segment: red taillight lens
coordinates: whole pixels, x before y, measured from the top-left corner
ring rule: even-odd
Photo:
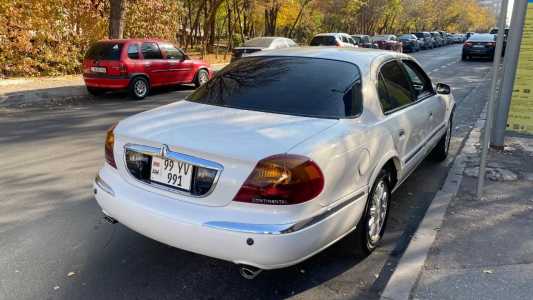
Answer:
[[[110,165],[115,168],[117,168],[113,152],[115,139],[114,134],[114,130],[117,124],[114,124],[108,129],[105,142],[105,156],[106,162]]]
[[[496,45],[496,43],[494,42],[489,42],[488,45],[490,47],[495,47]]]
[[[282,154],[265,158],[258,163],[241,188],[233,200],[240,202],[275,205],[287,205],[303,203],[312,199],[319,195],[322,191],[324,186],[324,177],[319,167],[307,157],[296,155]]]
[[[470,42],[466,42],[464,45],[464,47],[468,47],[467,48],[472,46],[473,44]]]

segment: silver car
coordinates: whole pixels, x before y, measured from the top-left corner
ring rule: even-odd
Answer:
[[[252,39],[248,40],[241,46],[233,49],[231,61],[233,61],[243,56],[256,52],[266,50],[280,49],[284,48],[297,47],[297,43],[291,39],[283,37],[257,37]]]

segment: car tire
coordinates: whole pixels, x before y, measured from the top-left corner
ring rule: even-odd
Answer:
[[[136,100],[140,100],[144,98],[149,94],[150,90],[150,86],[148,81],[145,77],[139,76],[138,77],[134,77],[130,82],[129,87],[129,93],[132,98]]]
[[[355,252],[357,256],[365,257],[375,250],[379,243],[384,233],[389,213],[391,195],[390,174],[386,169],[382,169],[375,180],[368,196],[364,212],[357,226],[355,231],[351,233],[355,247]]]
[[[451,137],[452,135],[452,121],[453,115],[452,115],[449,120],[447,129],[445,135],[443,135],[435,147],[430,154],[431,159],[435,161],[441,162],[445,160],[447,158],[449,150]]]
[[[204,69],[200,69],[197,73],[195,77],[194,83],[196,88],[197,88],[204,84],[209,80],[209,76],[208,72]]]
[[[94,96],[98,96],[103,94],[107,91],[106,90],[99,88],[91,87],[87,87],[87,89],[88,93]]]

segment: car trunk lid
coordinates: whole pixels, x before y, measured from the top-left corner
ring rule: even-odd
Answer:
[[[222,206],[228,204],[251,172],[259,160],[275,154],[285,153],[295,145],[336,124],[338,119],[322,119],[260,112],[201,104],[185,101],[181,101],[176,103],[136,115],[121,122],[116,129],[117,143],[116,155],[124,157],[124,146],[134,144],[158,148],[167,145],[170,151],[209,161],[222,166],[223,170],[211,193],[204,197],[194,197],[183,193],[175,194],[140,183],[136,184],[181,200],[212,206]],[[120,164],[121,172],[128,174],[124,163]]]

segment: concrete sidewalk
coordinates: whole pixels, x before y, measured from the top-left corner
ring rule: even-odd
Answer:
[[[515,137],[506,138],[506,147],[504,151],[490,151],[485,196],[481,199],[475,199],[479,161],[479,146],[475,147],[475,152],[466,156],[464,176],[457,194],[452,200],[445,215],[445,219],[430,250],[419,279],[411,293],[412,299],[531,299],[533,295],[533,138]]]
[[[437,195],[404,254],[382,295],[382,299],[533,299],[533,137],[515,136],[507,137],[504,151],[491,150],[489,154],[485,192],[483,199],[476,199],[476,192],[480,153],[479,142],[485,113],[472,131],[455,163],[441,192],[441,196]]]

